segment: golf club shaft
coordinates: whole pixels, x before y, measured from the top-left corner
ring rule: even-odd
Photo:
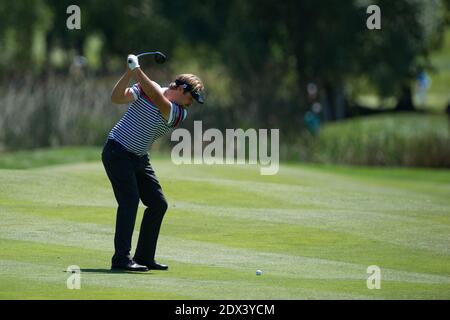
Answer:
[[[141,53],[137,55],[138,58],[142,56],[149,55],[164,55],[161,52],[157,51],[155,52],[147,52]]]

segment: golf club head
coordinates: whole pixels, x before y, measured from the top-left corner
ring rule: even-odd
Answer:
[[[167,58],[166,57],[162,52],[157,51],[155,52],[146,52],[138,54],[137,57],[139,58],[143,56],[149,55],[153,55],[156,63],[161,64],[165,62]]]
[[[157,52],[154,57],[155,61],[159,64],[163,64],[166,60],[167,59],[165,55],[160,52]]]

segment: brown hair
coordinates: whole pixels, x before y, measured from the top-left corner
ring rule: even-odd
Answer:
[[[174,82],[170,83],[169,88],[174,90],[177,86],[175,82],[177,80],[181,81],[188,84],[192,86],[194,92],[195,91],[203,91],[204,87],[203,83],[199,77],[195,75],[191,74],[181,74],[176,77],[176,78]]]

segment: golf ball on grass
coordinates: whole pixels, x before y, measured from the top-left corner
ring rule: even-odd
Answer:
[[[256,275],[258,276],[262,275],[263,272],[260,270],[256,270]]]

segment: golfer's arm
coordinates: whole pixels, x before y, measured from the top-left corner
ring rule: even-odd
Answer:
[[[131,70],[127,70],[127,71],[120,79],[116,84],[113,89],[111,96],[111,101],[116,104],[123,104],[130,103],[134,101],[134,96],[129,87],[128,86],[132,76],[132,74]]]
[[[133,70],[136,80],[141,86],[144,92],[153,102],[160,111],[163,116],[166,120],[169,119],[171,108],[171,104],[169,100],[165,98],[160,90],[147,76],[139,67]]]

